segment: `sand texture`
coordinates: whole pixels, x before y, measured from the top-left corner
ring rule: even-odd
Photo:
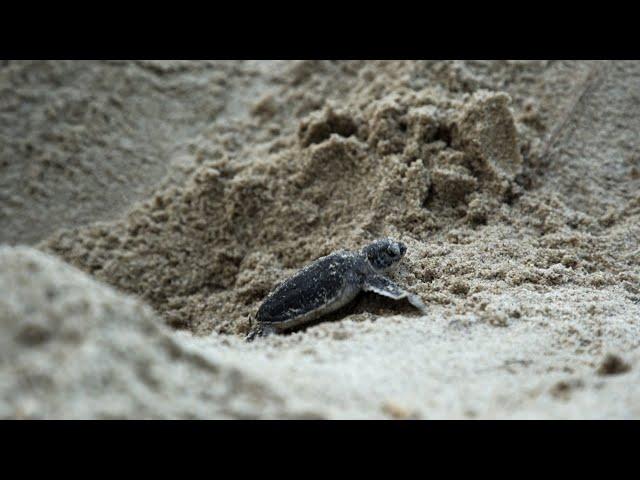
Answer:
[[[0,417],[14,418],[640,418],[640,106],[640,62],[529,61],[147,62],[11,62],[0,65],[0,244],[0,329]],[[259,304],[276,285],[314,259],[341,248],[357,249],[382,236],[392,236],[409,246],[405,258],[389,276],[421,297],[429,309],[423,316],[406,301],[398,302],[367,293],[320,324],[293,333],[243,342]]]

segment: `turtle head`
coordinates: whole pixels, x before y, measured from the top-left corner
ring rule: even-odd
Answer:
[[[406,251],[406,247],[403,243],[387,238],[375,241],[364,248],[363,253],[375,271],[383,271],[400,261]]]

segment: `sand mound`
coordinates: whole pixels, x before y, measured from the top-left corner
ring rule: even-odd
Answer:
[[[518,188],[513,181],[522,164],[507,95],[480,92],[461,105],[445,103],[427,95],[407,99],[385,98],[371,106],[368,112],[336,112],[330,108],[301,120],[298,132],[299,144],[266,160],[257,159],[245,168],[235,169],[229,161],[205,162],[183,186],[162,192],[130,213],[125,221],[65,233],[48,243],[48,248],[124,290],[139,294],[168,316],[174,325],[200,330],[208,317],[225,317],[225,321],[209,320],[210,326],[223,331],[247,316],[287,270],[342,246],[358,248],[366,241],[386,234],[419,239],[451,219],[466,215],[468,202],[481,199],[481,214],[475,209],[468,218],[471,223],[486,222],[486,216],[502,202],[510,200]]]
[[[38,342],[56,327],[58,303],[36,284],[41,325],[25,335],[19,326],[27,317],[29,287],[15,287],[22,297],[12,304],[11,348],[29,365],[52,344],[57,355],[87,355],[99,347],[108,376],[126,369],[129,380],[117,384],[116,411],[109,410],[107,386],[98,404],[83,405],[94,382],[87,366],[46,381],[62,400],[62,384],[80,399],[67,416],[288,416],[419,418],[448,417],[638,417],[640,270],[640,146],[637,92],[640,87],[639,62],[456,61],[304,62],[165,62],[61,65],[17,63],[0,68],[11,86],[26,75],[24,116],[6,90],[1,90],[0,133],[8,141],[0,159],[3,178],[0,214],[4,242],[31,242],[117,289],[113,290],[30,250],[2,250],[17,263],[3,274],[10,285],[33,257],[52,268],[36,278],[72,277],[91,284],[77,293],[90,305],[104,297],[112,311],[97,325],[81,311],[73,321],[89,324],[84,350],[50,339],[35,350],[18,337]],[[422,318],[408,305],[365,294],[328,321],[301,332],[247,344],[241,339],[262,299],[279,282],[310,261],[339,248],[357,248],[384,234],[406,242],[408,254],[392,277],[421,296],[431,311]],[[202,384],[227,385],[227,369],[237,369],[242,386],[208,404],[204,387],[183,401],[177,391],[194,377]],[[148,361],[167,373],[160,388],[172,405],[161,406],[135,365]],[[15,409],[20,397],[38,398],[17,386],[5,415],[60,415],[61,408],[38,403],[25,414]],[[96,81],[96,71],[121,80],[120,107],[105,107],[110,89]],[[52,100],[86,98],[83,109],[65,101],[49,123],[42,118]],[[67,125],[79,111],[115,115],[114,126],[82,115],[75,130]],[[115,351],[148,337],[149,346],[136,357]],[[172,360],[168,339],[195,355]],[[195,357],[212,361],[217,373],[190,364]],[[240,410],[228,407],[235,398],[248,398]],[[40,94],[57,84],[65,86],[45,98]],[[19,142],[33,136],[32,151]],[[60,130],[62,137],[43,135],[51,129]],[[184,331],[164,330],[157,321]],[[140,305],[144,299],[157,314]]]
[[[0,247],[0,330],[0,418],[193,418],[204,417],[233,418],[278,417],[287,416],[286,402],[258,382],[249,379],[237,370],[196,351],[185,342],[175,338],[163,328],[152,310],[135,299],[118,293],[57,259],[26,247]]]
[[[151,199],[135,207],[123,221],[63,232],[46,242],[46,248],[113,285],[147,299],[174,326],[198,332],[245,332],[251,315],[269,290],[297,267],[337,248],[358,248],[371,239],[384,235],[400,237],[412,247],[412,264],[402,276],[416,291],[433,294],[428,285],[436,274],[426,265],[433,256],[433,246],[428,244],[434,233],[458,223],[467,229],[486,224],[504,204],[508,207],[523,192],[518,180],[523,172],[522,151],[530,152],[532,140],[518,134],[508,94],[478,90],[472,94],[432,87],[417,89],[397,86],[389,93],[379,92],[371,103],[363,103],[363,95],[371,95],[369,83],[361,81],[344,98],[340,109],[329,99],[320,109],[299,113],[296,131],[276,139],[277,151],[261,157],[249,150],[250,161],[240,162],[223,154],[212,160],[199,155],[199,165],[184,184],[159,191]],[[273,97],[269,97],[272,118],[275,114]],[[257,111],[264,113],[266,100],[262,100]],[[446,283],[459,284],[459,278]]]

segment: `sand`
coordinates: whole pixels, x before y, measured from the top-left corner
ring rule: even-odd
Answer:
[[[0,273],[0,326],[4,343],[0,375],[0,416],[7,418],[639,418],[640,414],[640,267],[640,139],[640,63],[558,61],[224,62],[13,62],[0,66]],[[429,308],[423,317],[408,304],[365,294],[325,322],[291,334],[244,342],[250,318],[273,287],[307,263],[340,248],[355,249],[380,236],[392,236],[408,244],[408,253],[390,277],[420,295]]]

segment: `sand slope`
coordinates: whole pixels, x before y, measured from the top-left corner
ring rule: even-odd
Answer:
[[[0,323],[2,327],[0,367],[0,418],[247,418],[306,417],[309,413],[287,409],[286,399],[279,397],[257,380],[249,378],[238,370],[192,347],[163,328],[151,309],[133,298],[118,293],[57,259],[27,247],[1,247],[0,252]]]
[[[1,374],[17,383],[19,370],[38,377],[36,365],[62,354],[70,358],[65,374],[43,373],[44,382],[22,382],[4,394],[3,416],[154,417],[486,418],[635,418],[639,415],[638,362],[640,291],[640,158],[638,154],[640,64],[636,62],[442,62],[300,62],[15,63],[0,68],[0,133],[6,141],[0,157],[2,242],[31,243],[62,260],[25,248],[3,248],[2,279],[13,294],[2,305],[10,346],[22,363],[4,361]],[[409,305],[366,294],[324,323],[293,334],[247,344],[242,341],[252,315],[270,289],[306,263],[338,248],[359,248],[383,234],[398,237],[410,246],[406,258],[391,276],[422,296],[431,311],[422,318]],[[20,339],[33,302],[40,331],[59,330],[60,298],[46,296],[46,287],[58,276],[82,287],[73,295],[80,303],[112,305],[110,315],[88,318],[87,311],[74,312],[73,322],[94,326],[82,336],[93,357],[62,340],[29,346]],[[166,342],[197,355],[173,363]],[[96,377],[105,376],[95,404],[84,394]],[[152,393],[145,379],[147,367],[164,373]],[[129,342],[144,345],[138,356],[114,354]],[[33,285],[15,283],[33,263]],[[217,366],[214,373],[193,366],[196,357]],[[85,367],[104,355],[106,373]],[[95,111],[117,119],[115,126],[96,120]],[[21,81],[21,104],[8,94]],[[63,264],[62,259],[92,275],[98,282]],[[59,112],[45,122],[46,112],[59,102]],[[243,379],[229,389],[228,374]],[[31,409],[18,409],[25,398]],[[243,408],[229,407],[238,398]]]

